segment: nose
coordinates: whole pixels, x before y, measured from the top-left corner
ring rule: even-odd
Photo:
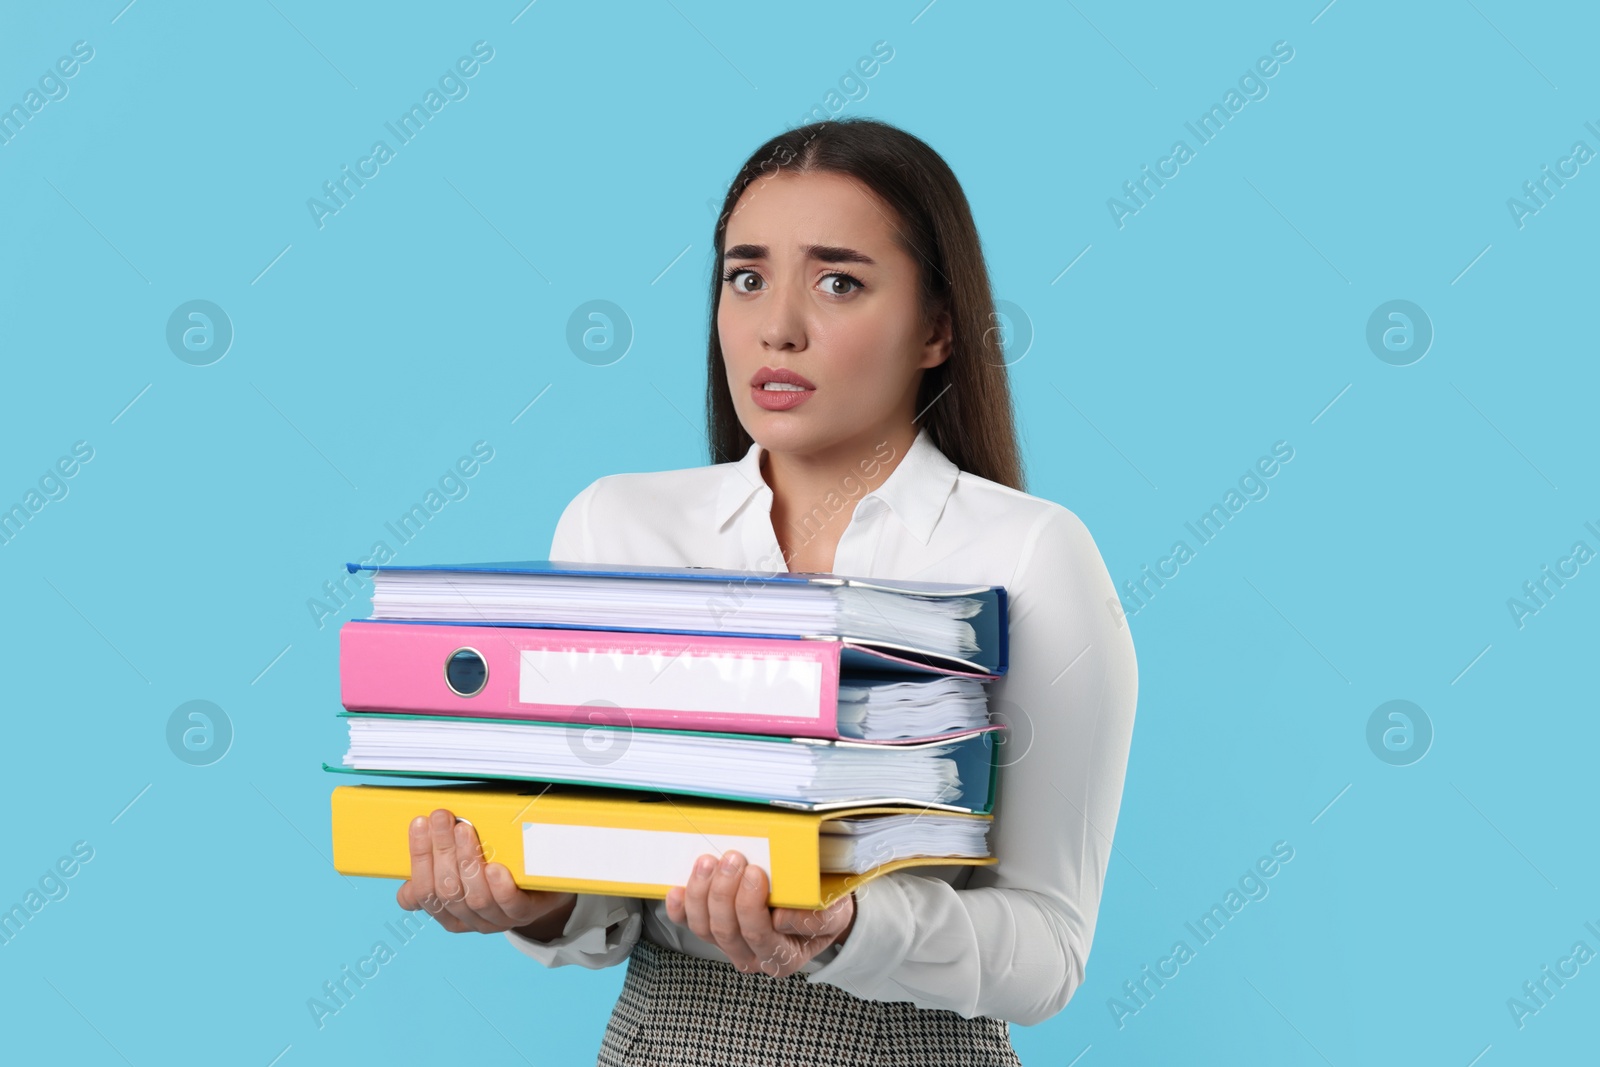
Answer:
[[[758,334],[764,346],[769,349],[789,350],[804,349],[806,341],[805,317],[806,313],[805,294],[796,284],[773,285],[761,305],[762,319]]]

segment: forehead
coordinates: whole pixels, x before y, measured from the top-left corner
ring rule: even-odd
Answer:
[[[805,244],[846,245],[872,253],[887,252],[894,238],[888,208],[869,188],[850,176],[827,172],[796,173],[783,171],[777,177],[757,179],[744,191],[731,214],[725,233],[725,245],[756,244],[768,245],[774,256],[793,255]]]

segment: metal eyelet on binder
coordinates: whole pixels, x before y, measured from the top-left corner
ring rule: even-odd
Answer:
[[[444,668],[444,677],[450,690],[461,697],[469,698],[478,694],[486,685],[488,674],[487,661],[476,648],[462,647],[453,651],[447,658]]]

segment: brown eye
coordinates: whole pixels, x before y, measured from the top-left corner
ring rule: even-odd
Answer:
[[[864,287],[861,282],[848,274],[838,273],[834,273],[824,276],[824,291],[832,295],[843,296]],[[841,290],[837,287],[842,281],[854,287]]]
[[[748,276],[753,279],[759,280],[758,276],[752,271],[748,269],[735,269],[729,271],[725,276],[725,280],[731,283],[737,292],[746,293],[757,290],[745,287],[740,280],[741,276]]]

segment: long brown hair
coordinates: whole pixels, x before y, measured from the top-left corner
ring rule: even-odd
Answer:
[[[950,358],[924,373],[915,407],[933,442],[959,469],[1022,491],[1024,482],[1005,361],[997,329],[993,296],[978,234],[965,194],[947,163],[921,139],[881,121],[854,117],[799,126],[767,141],[748,158],[729,188],[715,229],[711,284],[707,385],[708,436],[713,464],[738,460],[754,442],[737,417],[729,388],[717,325],[727,224],[741,195],[755,179],[780,173],[833,172],[856,178],[883,200],[898,216],[894,226],[901,246],[920,266],[920,305],[925,324],[941,311],[950,313],[953,333]]]

